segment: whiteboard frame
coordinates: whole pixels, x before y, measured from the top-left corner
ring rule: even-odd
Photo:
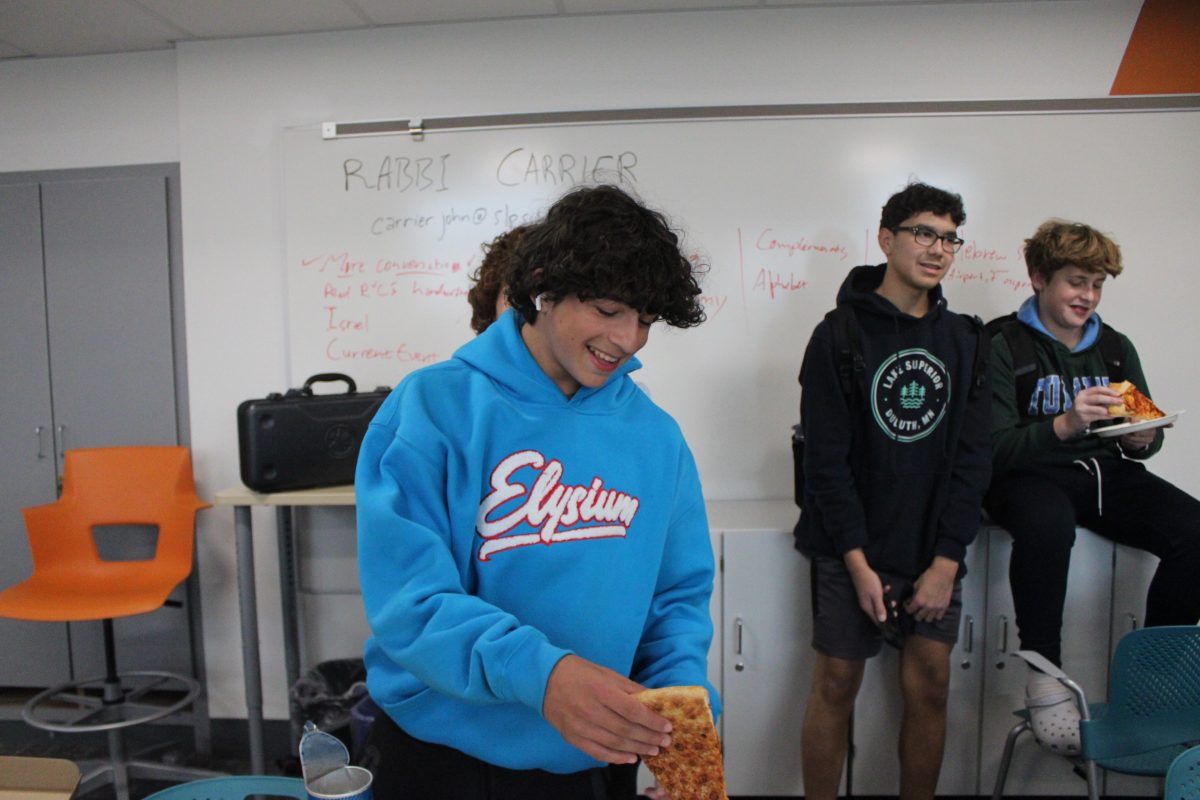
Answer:
[[[1096,98],[1071,98],[1016,101],[993,100],[938,102],[881,102],[699,106],[691,107],[591,110],[485,115],[336,122],[322,122],[322,138],[327,140],[354,137],[405,135],[418,139],[430,133],[481,129],[681,121],[705,121],[802,117],[871,117],[1012,114],[1051,114],[1168,111],[1188,111],[1200,109],[1200,95],[1148,95]]]

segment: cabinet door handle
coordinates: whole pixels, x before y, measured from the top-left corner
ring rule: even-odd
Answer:
[[[735,653],[738,658],[735,664],[735,670],[739,672],[745,670],[745,664],[741,657],[743,653],[743,634],[744,626],[742,618],[735,618],[734,627]]]
[[[1000,615],[998,622],[1000,631],[998,651],[999,656],[1007,655],[1008,647],[1007,641],[1008,637],[1008,619],[1006,615]],[[1004,669],[1006,662],[1004,658],[998,658],[996,662],[997,669]]]
[[[43,433],[46,427],[40,425],[35,427],[35,435],[37,447],[36,454],[36,458],[39,460],[45,460],[45,455],[43,443]]]

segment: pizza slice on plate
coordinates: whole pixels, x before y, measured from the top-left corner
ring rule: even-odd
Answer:
[[[713,721],[707,690],[699,686],[676,686],[642,691],[632,696],[672,722],[671,744],[652,757],[645,757],[644,761],[671,800],[727,800],[720,743]]]
[[[1121,394],[1122,403],[1111,405],[1108,409],[1110,416],[1129,417],[1136,421],[1157,419],[1167,416],[1153,402],[1152,400],[1140,391],[1129,381],[1114,382],[1109,387]]]

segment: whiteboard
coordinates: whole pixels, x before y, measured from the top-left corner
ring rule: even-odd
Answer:
[[[951,308],[989,318],[1012,310],[1031,292],[1021,254],[1022,241],[1050,215],[1085,221],[1113,235],[1122,247],[1128,274],[1111,286],[1099,312],[1139,342],[1160,406],[1196,393],[1195,372],[1165,369],[1200,339],[1192,302],[1200,289],[1193,234],[1200,226],[1200,111],[805,118],[604,124],[435,132],[417,141],[405,135],[322,140],[318,124],[284,130],[283,165],[290,386],[317,372],[347,372],[363,387],[395,386],[409,371],[446,358],[471,337],[466,291],[485,242],[514,225],[535,219],[564,191],[577,183],[618,182],[667,215],[685,234],[685,251],[710,267],[701,284],[708,322],[684,332],[656,324],[635,377],[679,422],[696,456],[709,499],[780,498],[791,496],[790,427],[797,419],[799,392],[796,376],[807,340],[851,266],[884,260],[875,242],[881,205],[912,178],[963,194],[968,218],[960,233],[966,242],[944,284]]]

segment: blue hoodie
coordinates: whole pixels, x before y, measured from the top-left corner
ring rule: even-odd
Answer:
[[[497,766],[568,773],[600,765],[566,741],[541,715],[548,676],[561,657],[574,653],[648,686],[705,685],[718,712],[716,692],[707,682],[706,658],[713,631],[708,610],[715,567],[697,469],[676,422],[635,386],[628,373],[641,365],[632,358],[598,389],[582,388],[568,399],[538,366],[520,336],[520,317],[511,311],[448,360],[410,374],[385,401],[362,441],[356,476],[360,581],[372,635],[364,650],[372,698],[411,736],[449,746]]]

